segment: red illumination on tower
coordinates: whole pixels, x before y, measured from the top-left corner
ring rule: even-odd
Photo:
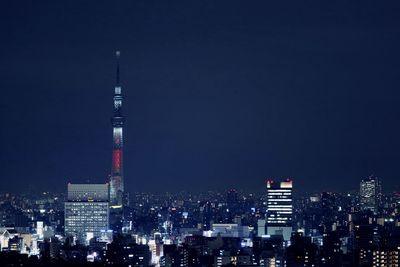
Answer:
[[[123,128],[125,120],[122,114],[122,98],[120,82],[119,73],[119,59],[120,53],[118,50],[116,53],[117,62],[116,79],[116,85],[114,91],[114,113],[111,119],[112,124],[113,128],[113,141],[112,164],[112,169],[110,181],[110,201],[111,205],[122,205],[122,200],[124,192],[123,165]]]

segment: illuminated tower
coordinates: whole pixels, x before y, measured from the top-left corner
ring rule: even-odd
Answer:
[[[112,163],[112,167],[110,183],[110,202],[112,206],[122,206],[123,200],[124,189],[123,168],[123,128],[125,119],[122,114],[122,98],[119,73],[119,63],[120,51],[117,51],[116,54],[117,63],[116,74],[116,83],[113,100],[114,100],[114,111],[113,116],[111,119],[113,130],[113,142]]]

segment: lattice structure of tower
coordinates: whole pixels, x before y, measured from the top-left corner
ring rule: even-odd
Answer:
[[[118,50],[116,53],[117,64],[116,71],[116,85],[114,91],[114,95],[113,99],[114,103],[114,109],[113,116],[111,119],[113,130],[113,140],[112,163],[112,167],[110,181],[110,204],[113,206],[122,206],[123,202],[124,188],[123,163],[123,130],[125,119],[122,113],[122,98],[120,80],[119,61],[120,53]]]

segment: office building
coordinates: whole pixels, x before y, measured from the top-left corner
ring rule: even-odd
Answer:
[[[280,182],[275,182],[271,180],[267,180],[267,235],[282,235],[285,241],[290,240],[292,229],[292,215],[293,211],[292,196],[292,189],[293,185],[291,180],[287,180]]]
[[[68,184],[68,195],[67,200],[65,203],[65,235],[74,237],[74,239],[81,243],[87,243],[92,237],[100,237],[102,232],[109,230],[109,184]]]
[[[368,209],[373,211],[377,211],[381,201],[382,192],[381,188],[381,184],[380,180],[376,177],[371,175],[368,179],[362,180],[360,183],[360,204],[362,209]]]

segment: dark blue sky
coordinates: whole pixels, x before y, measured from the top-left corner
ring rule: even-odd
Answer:
[[[121,49],[121,74],[124,98],[124,112],[127,118],[125,133],[125,180],[128,191],[195,190],[238,188],[261,191],[267,177],[292,177],[298,190],[356,190],[360,180],[373,173],[380,177],[386,190],[399,189],[400,135],[400,3],[383,1],[246,1],[145,1],[9,1],[0,5],[0,54],[1,170],[2,190],[22,191],[28,188],[65,191],[67,182],[106,181],[111,167],[111,131],[112,99],[115,69],[114,50]]]

